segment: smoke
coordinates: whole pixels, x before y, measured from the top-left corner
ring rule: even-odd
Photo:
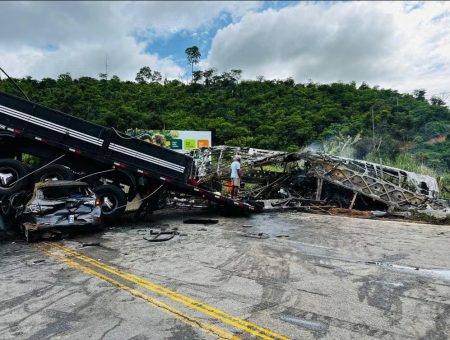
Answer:
[[[313,142],[304,148],[305,151],[310,151],[316,153],[325,152],[324,149],[323,143],[321,142],[316,141],[314,142]]]
[[[332,136],[322,141],[315,141],[305,147],[305,150],[318,153],[323,152],[332,155],[341,157],[350,158],[356,159],[357,151],[355,146],[361,139],[360,133],[354,137],[348,136],[344,137],[341,135]]]

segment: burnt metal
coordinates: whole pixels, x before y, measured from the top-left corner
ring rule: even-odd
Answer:
[[[429,214],[437,212],[442,216],[450,216],[449,201],[439,198],[440,191],[436,178],[366,161],[330,155],[325,153],[306,151],[292,153],[264,150],[220,146],[215,148],[211,148],[203,155],[196,160],[197,167],[202,169],[203,173],[200,177],[200,186],[209,189],[216,188],[218,181],[226,182],[230,175],[230,164],[233,156],[240,156],[243,175],[241,179],[242,184],[239,193],[240,198],[259,203],[264,206],[263,210],[286,210],[295,209],[319,211],[325,211],[331,208],[340,208],[394,213],[407,212],[418,212]]]

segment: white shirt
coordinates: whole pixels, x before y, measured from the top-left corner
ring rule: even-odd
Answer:
[[[240,169],[240,163],[237,161],[233,161],[231,165],[231,178],[239,178],[238,170]]]

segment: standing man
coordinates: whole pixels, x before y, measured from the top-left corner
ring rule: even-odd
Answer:
[[[232,198],[237,198],[238,193],[240,186],[241,171],[240,166],[240,158],[239,156],[235,156],[233,161],[231,165],[231,176],[230,176],[232,184],[231,197]]]

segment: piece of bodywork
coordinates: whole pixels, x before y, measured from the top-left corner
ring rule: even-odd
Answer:
[[[87,183],[75,181],[51,181],[36,183],[31,199],[26,203],[18,213],[18,218],[28,242],[37,241],[42,233],[47,231],[56,232],[75,230],[82,228],[92,228],[100,226],[102,222],[101,202],[90,188]]]

